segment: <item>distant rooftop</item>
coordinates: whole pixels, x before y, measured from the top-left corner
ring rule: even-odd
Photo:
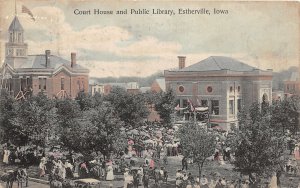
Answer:
[[[257,68],[246,64],[235,59],[229,57],[219,56],[211,56],[197,63],[184,68],[177,71],[215,71],[222,70],[241,71],[243,72],[248,71],[252,71]]]
[[[166,89],[165,78],[160,78],[156,79],[156,81],[158,84],[162,91],[166,91]]]

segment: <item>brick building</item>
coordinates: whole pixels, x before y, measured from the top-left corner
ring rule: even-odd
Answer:
[[[188,67],[185,67],[185,56],[179,56],[179,69],[170,71],[166,69],[164,73],[165,76],[166,88],[175,90],[180,107],[186,107],[189,99],[196,106],[209,108],[211,126],[219,126],[227,131],[231,125],[237,125],[237,113],[244,107],[248,107],[254,102],[269,102],[272,98],[272,70],[263,71],[229,57],[215,56],[210,57]]]
[[[81,66],[76,63],[76,53],[71,53],[70,60],[66,60],[60,57],[51,54],[50,50],[45,50],[45,54],[33,55],[28,55],[28,46],[24,41],[24,30],[17,16],[15,16],[8,30],[9,38],[5,46],[5,60],[1,70],[1,88],[6,90],[18,99],[24,98],[30,95],[34,95],[40,92],[44,93],[49,97],[55,97],[62,98],[66,97],[75,98],[79,91],[88,92],[88,88],[89,70]]]
[[[151,91],[154,92],[158,93],[160,92],[164,92],[166,91],[165,78],[160,78],[156,79],[152,84],[151,87]]]
[[[285,80],[284,83],[284,89],[285,97],[289,97],[295,95],[296,95],[300,96],[300,77],[299,73],[300,75],[300,70],[299,71],[299,72],[292,72],[292,73],[289,78],[290,79]],[[300,68],[300,66],[299,64],[299,70]]]

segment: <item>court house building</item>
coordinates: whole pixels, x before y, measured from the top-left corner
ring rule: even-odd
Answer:
[[[36,55],[28,55],[28,45],[24,41],[24,30],[17,16],[15,16],[8,30],[8,41],[5,45],[5,61],[1,68],[0,76],[1,80],[1,89],[5,90],[15,97],[17,100],[24,99],[29,96],[38,94],[41,91],[49,97],[66,98],[64,97],[75,98],[79,92],[88,92],[88,88],[89,70],[76,63],[76,53],[71,53],[70,60],[67,60],[55,55],[52,55],[50,50],[45,50],[45,53]]]

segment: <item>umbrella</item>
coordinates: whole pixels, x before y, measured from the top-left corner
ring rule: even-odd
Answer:
[[[139,135],[139,131],[135,129],[132,130],[127,132],[129,134]]]
[[[147,139],[149,140],[145,140],[144,143],[148,144],[149,143],[153,144],[155,142],[153,140]]]

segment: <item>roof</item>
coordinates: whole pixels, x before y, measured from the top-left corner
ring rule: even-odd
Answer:
[[[15,16],[9,28],[9,31],[24,31],[23,27],[22,26],[19,21],[18,17],[16,16]]]
[[[166,91],[166,89],[165,78],[160,78],[156,79],[157,84],[158,84],[162,91]]]
[[[151,87],[140,87],[140,91],[143,93],[147,93],[146,92],[151,90]]]
[[[239,61],[229,57],[219,56],[211,56],[197,63],[179,70],[177,71],[214,71],[223,70],[240,71],[244,72],[245,71],[252,71],[257,68],[251,66]]]
[[[290,77],[289,77],[288,81],[296,81],[300,80],[299,73],[300,75],[300,73],[296,72],[292,72]]]
[[[19,65],[21,66],[15,67],[13,68],[17,69],[29,68],[36,69],[46,69],[46,60],[45,55],[28,55],[26,59],[22,60],[25,61]],[[70,68],[70,69],[81,70],[88,70],[78,64],[74,65],[72,69],[70,61],[64,59],[60,57],[54,55],[50,55],[50,62],[47,68],[48,69],[56,69],[59,67],[63,65]]]

